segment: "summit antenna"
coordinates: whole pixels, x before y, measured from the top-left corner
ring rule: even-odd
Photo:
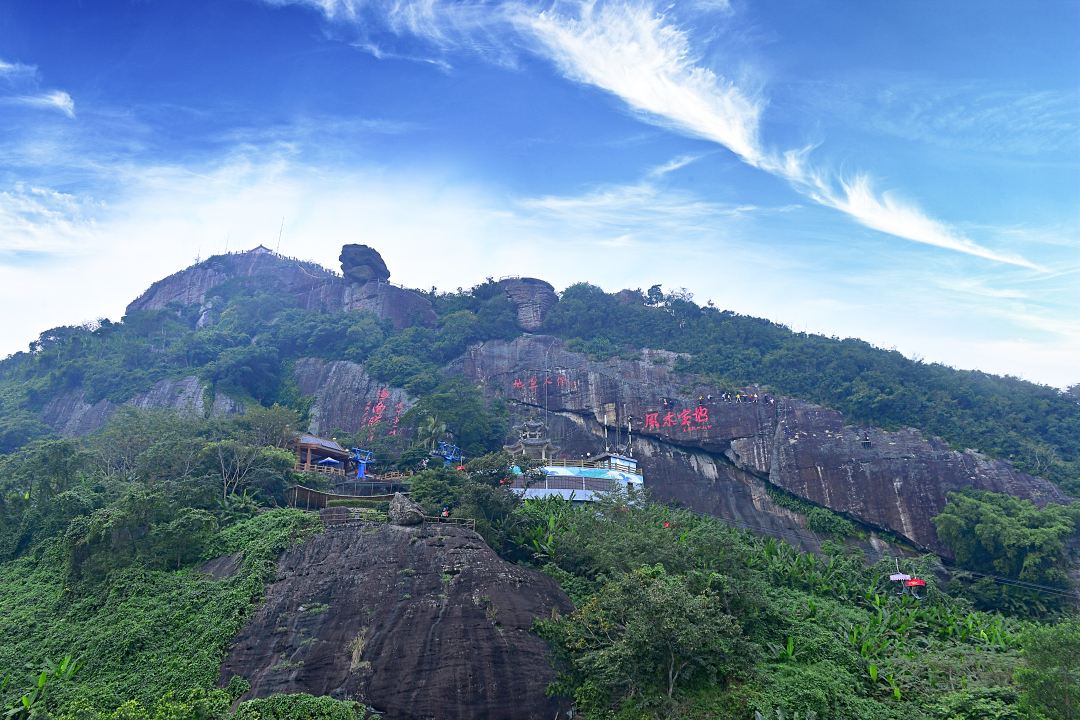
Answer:
[[[275,250],[276,254],[280,252],[280,246],[284,227],[285,217],[283,215],[279,229],[279,233],[277,243]]]

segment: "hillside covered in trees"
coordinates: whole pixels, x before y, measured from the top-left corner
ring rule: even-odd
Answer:
[[[1045,504],[985,493],[957,492],[933,522],[962,572],[947,573],[935,558],[911,553],[905,561],[931,586],[922,600],[899,594],[887,578],[896,562],[866,557],[859,546],[869,530],[845,517],[777,491],[775,501],[812,520],[824,542],[816,555],[707,516],[636,497],[614,495],[591,507],[553,500],[523,502],[502,484],[514,460],[501,452],[511,432],[511,407],[446,368],[476,343],[520,337],[519,309],[497,281],[452,293],[417,293],[432,309],[425,322],[404,322],[381,307],[315,306],[310,299],[325,286],[298,289],[283,273],[292,261],[274,257],[268,271],[227,276],[194,302],[131,310],[121,321],[46,330],[28,351],[0,361],[0,699],[13,718],[353,718],[378,710],[354,699],[281,695],[234,704],[248,690],[242,677],[225,683],[218,670],[231,641],[257,608],[281,552],[322,530],[315,514],[285,508],[287,487],[321,480],[296,474],[290,442],[310,421],[313,399],[299,387],[294,366],[305,358],[357,363],[373,378],[411,397],[390,432],[369,441],[363,430],[332,432],[343,444],[368,443],[388,469],[412,470],[410,493],[429,512],[476,520],[481,538],[503,557],[554,577],[573,602],[573,612],[538,619],[534,630],[548,642],[558,678],[550,689],[583,717],[884,718],[1076,718],[1080,641],[1070,577],[1079,516],[1076,504]],[[792,396],[841,410],[850,420],[885,428],[915,427],[960,449],[972,447],[1080,494],[1080,407],[1074,394],[1022,381],[916,362],[858,341],[795,333],[781,325],[704,307],[658,288],[609,294],[588,284],[565,289],[537,329],[594,358],[641,359],[644,348],[678,353],[674,369],[704,378],[715,387]],[[152,391],[160,382],[198,378],[184,411],[154,405]],[[422,467],[435,440],[446,437],[460,446],[469,461],[461,469]],[[73,400],[100,413],[100,423],[88,433],[65,434],[62,414]],[[223,557],[239,558],[235,572],[219,578],[208,567]]]

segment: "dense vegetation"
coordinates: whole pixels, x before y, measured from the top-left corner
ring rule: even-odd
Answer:
[[[972,572],[956,574],[954,588],[962,588],[982,609],[999,609],[1014,612],[1043,612],[1062,606],[1071,595],[1068,575],[1072,560],[1069,544],[1075,539],[1080,520],[1080,504],[1065,506],[1050,504],[1040,509],[1029,501],[995,493],[966,491],[951,494],[945,508],[933,520],[938,536],[949,549],[958,565]],[[993,576],[1009,578],[1010,584],[994,583]]]
[[[679,367],[713,377],[721,386],[733,389],[759,384],[774,392],[815,401],[842,411],[850,421],[889,428],[914,427],[946,439],[959,448],[974,448],[1013,462],[1020,468],[1052,480],[1074,494],[1080,494],[1080,385],[1067,393],[1025,381],[912,360],[894,351],[881,350],[857,339],[841,339],[794,332],[779,324],[698,305],[680,295],[665,295],[657,285],[645,294],[631,291],[613,295],[585,283],[569,287],[546,319],[545,330],[571,340],[579,348],[600,357],[637,352],[640,347],[659,348],[691,355]]]

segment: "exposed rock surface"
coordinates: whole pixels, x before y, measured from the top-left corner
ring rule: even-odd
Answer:
[[[47,403],[41,413],[42,419],[61,435],[74,436],[90,434],[102,429],[119,407],[128,406],[143,409],[171,410],[179,414],[200,417],[218,417],[243,413],[243,406],[224,393],[216,392],[208,413],[206,406],[204,386],[196,376],[182,378],[160,380],[147,391],[136,395],[120,405],[104,399],[92,404],[87,401],[82,391],[57,396]]]
[[[127,313],[142,310],[159,310],[171,307],[201,306],[204,315],[210,308],[205,305],[213,290],[229,280],[260,277],[261,284],[268,290],[282,291],[289,294],[308,292],[315,283],[330,280],[341,280],[331,272],[314,264],[282,257],[260,246],[252,251],[215,256],[154,283],[150,288],[128,306]]]
[[[391,321],[398,329],[416,324],[432,324],[436,318],[429,300],[416,292],[388,284],[389,272],[378,253],[368,247],[367,259],[350,266],[351,278],[344,278],[315,264],[281,256],[260,247],[248,252],[213,257],[157,282],[127,307],[127,311],[197,308],[192,311],[195,324],[202,328],[216,322],[221,303],[214,291],[227,282],[243,280],[258,284],[260,289],[292,297],[301,308],[328,312],[364,310]],[[367,246],[345,246],[349,248],[362,248]]]
[[[520,328],[529,332],[534,332],[540,329],[548,311],[558,302],[558,297],[552,285],[539,278],[508,278],[498,281],[510,301],[517,309],[517,322]]]
[[[237,637],[220,673],[224,684],[234,675],[244,676],[252,685],[247,697],[263,697],[283,691],[359,699],[391,720],[411,718],[450,720],[472,718],[549,720],[557,716],[561,705],[544,693],[553,676],[546,643],[529,631],[535,618],[571,610],[569,601],[550,577],[500,560],[473,531],[451,525],[427,525],[411,528],[361,523],[333,528],[285,554],[279,565],[279,580],[269,587],[266,602]]]
[[[310,413],[309,431],[317,435],[332,433],[339,430],[354,433],[364,428],[381,424],[380,431],[385,432],[415,403],[404,390],[389,386],[370,377],[361,365],[347,361],[330,361],[314,358],[304,358],[296,362],[294,372],[300,391],[314,398]]]
[[[493,395],[505,397],[518,408],[541,414],[549,426],[565,434],[555,440],[566,452],[584,454],[602,449],[605,426],[612,445],[620,423],[625,441],[625,417],[633,418],[635,445],[648,485],[658,499],[680,501],[694,509],[761,526],[787,522],[763,493],[764,481],[868,524],[897,532],[917,545],[944,553],[930,519],[943,508],[949,491],[968,487],[1012,494],[1040,503],[1068,500],[1056,486],[973,451],[958,452],[913,430],[892,432],[846,425],[840,412],[781,396],[773,402],[739,403],[720,401],[721,389],[702,384],[698,378],[669,370],[671,355],[646,350],[639,361],[616,360],[600,363],[568,350],[555,337],[531,336],[509,341],[491,341],[473,348],[451,367],[477,380]],[[870,438],[870,448],[863,447],[864,432]]]
[[[339,257],[343,274],[346,279],[357,284],[364,284],[371,281],[387,281],[390,276],[390,272],[380,254],[374,249],[366,245],[358,244],[348,244],[343,247]]]
[[[83,391],[76,391],[57,395],[45,404],[41,412],[42,421],[51,427],[56,433],[66,436],[77,436],[90,434],[102,428],[114,414],[117,406],[108,400],[103,399],[93,403],[88,402]]]
[[[404,495],[400,493],[395,493],[389,505],[388,512],[389,519],[392,524],[400,526],[411,526],[420,525],[424,520],[424,512],[422,507],[409,499]]]

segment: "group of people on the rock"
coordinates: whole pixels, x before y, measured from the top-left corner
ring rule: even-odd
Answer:
[[[776,401],[774,397],[768,394],[749,393],[737,392],[733,393],[725,392],[715,396],[711,394],[705,395],[699,395],[698,400],[699,406],[714,402],[714,400],[727,403],[746,404],[754,404],[759,403],[769,405],[775,405]],[[678,404],[676,399],[661,397],[661,405],[665,408]]]
[[[760,403],[770,405],[775,404],[775,398],[768,394],[749,393],[737,392],[735,393],[725,392],[716,397],[720,400],[727,403],[745,404]],[[713,401],[714,397],[712,394],[705,396],[699,396],[699,403],[709,401]]]

